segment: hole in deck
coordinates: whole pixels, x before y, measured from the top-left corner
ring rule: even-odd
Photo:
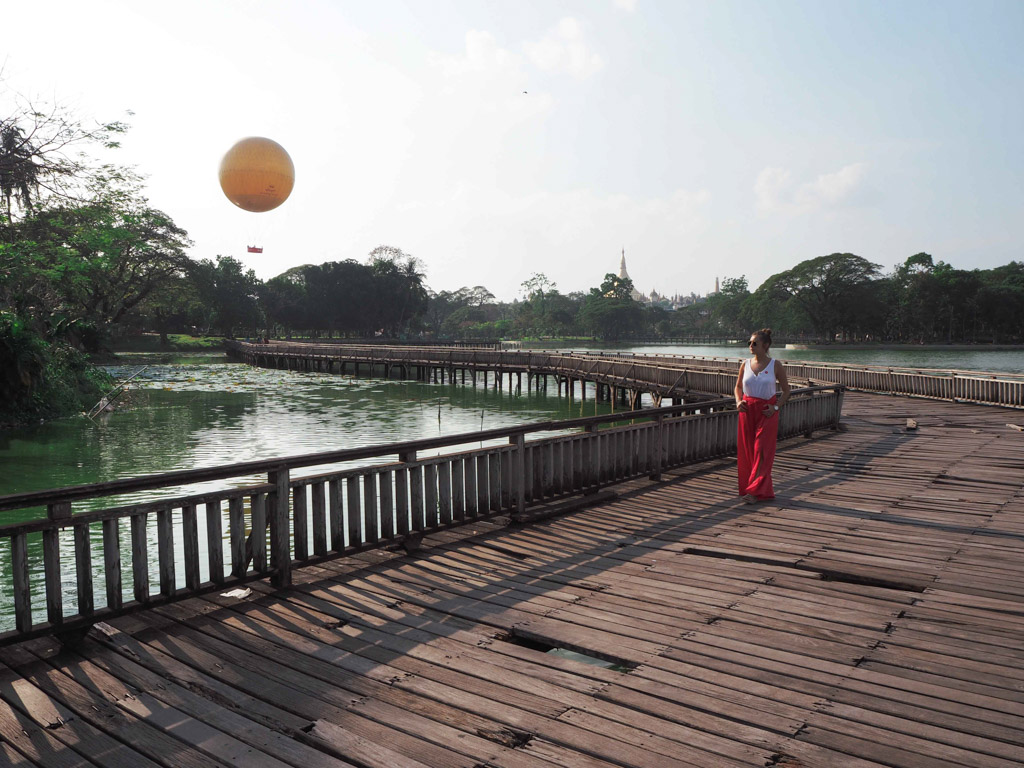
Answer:
[[[476,729],[476,734],[480,737],[512,749],[520,748],[527,744],[534,738],[534,734],[508,726],[502,728],[490,730],[480,728]]]
[[[497,636],[497,640],[513,644],[553,656],[588,665],[600,667],[620,672],[629,672],[636,668],[637,663],[608,655],[604,653],[581,648],[577,646],[572,647],[565,644],[557,645],[535,635],[525,635],[515,629],[513,633]]]

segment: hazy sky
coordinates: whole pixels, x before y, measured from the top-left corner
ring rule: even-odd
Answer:
[[[148,196],[194,238],[193,258],[235,255],[266,279],[298,264],[353,258],[362,261],[377,244],[394,245],[422,259],[433,290],[482,285],[508,300],[534,272],[544,272],[564,292],[589,289],[618,267],[621,248],[639,290],[706,294],[717,277],[746,276],[752,286],[802,260],[838,251],[859,254],[888,268],[921,250],[961,268],[986,268],[1024,258],[1024,1],[917,2],[602,0],[567,2],[516,0],[351,0],[120,2],[7,3],[0,28],[0,53],[7,89],[72,105],[81,115],[107,120],[135,112],[118,158],[148,175]],[[271,136],[289,151],[297,168],[294,193],[280,209],[262,215],[242,212],[224,199],[216,177],[221,155],[239,138],[251,135]],[[263,245],[263,255],[246,254],[246,244]]]

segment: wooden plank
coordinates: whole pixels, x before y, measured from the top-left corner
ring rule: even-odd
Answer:
[[[381,535],[382,539],[390,539],[395,536],[396,530],[394,496],[394,470],[389,470],[379,473]]]
[[[18,711],[5,701],[0,701],[0,746],[16,749],[14,761],[10,765],[25,765],[44,768],[80,768],[96,766],[97,764],[69,749],[47,729],[38,727],[25,715]],[[6,748],[4,754],[9,753]]]
[[[380,540],[378,520],[378,508],[377,483],[381,473],[371,472],[363,476],[363,520],[364,540],[368,543],[375,543]]]
[[[409,477],[411,530],[416,531],[421,531],[425,529],[424,484],[422,465],[409,466],[408,473]]]
[[[160,593],[165,596],[172,595],[176,588],[175,559],[174,532],[172,510],[168,508],[157,511],[157,530],[159,575]]]
[[[120,537],[120,520],[105,520],[102,524],[102,536],[104,559],[104,571],[106,586],[106,605],[115,610],[122,606],[123,598],[123,589],[121,564]]]
[[[410,531],[410,509],[409,480],[408,469],[398,467],[395,471],[395,502],[396,534],[402,535]]]
[[[439,517],[439,499],[438,487],[439,479],[437,463],[430,463],[422,467],[424,491],[424,528],[433,528],[438,525]]]
[[[134,599],[144,604],[149,598],[150,587],[149,582],[149,562],[147,532],[148,516],[145,512],[131,517],[131,530],[133,589]]]
[[[326,482],[318,482],[310,484],[310,491],[312,498],[312,518],[313,554],[317,556],[325,555],[328,551],[327,536],[327,527]]]
[[[463,460],[466,492],[465,491],[466,514],[467,518],[473,518],[478,516],[479,512],[477,486],[477,471],[475,459],[468,457]]]
[[[185,504],[182,509],[181,526],[183,542],[185,576],[186,588],[191,591],[198,588],[200,581],[200,558],[198,542],[197,509],[195,504]]]
[[[259,493],[250,497],[250,523],[251,527],[250,536],[253,568],[256,573],[266,573],[268,569],[268,561],[266,552],[267,540],[267,513],[266,508],[267,494]]]
[[[244,517],[244,498],[239,497],[229,499],[229,509],[228,518],[231,565],[231,574],[235,577],[241,577],[247,570],[246,555],[246,535]]]
[[[353,547],[360,546],[363,542],[361,527],[362,516],[359,484],[361,479],[356,475],[346,477],[345,483],[346,487],[346,508],[348,539],[348,546]]]
[[[63,621],[63,607],[60,550],[59,537],[60,529],[49,529],[42,532],[43,546],[44,574],[47,619],[53,626],[59,626]]]
[[[20,632],[27,631],[32,626],[31,597],[26,534],[15,534],[11,540],[11,557],[12,587],[14,603],[16,629]]]
[[[488,455],[484,454],[476,457],[476,480],[477,496],[476,513],[480,516],[486,515],[489,510],[489,489],[490,477],[488,473]]]
[[[224,549],[221,500],[217,499],[206,503],[204,507],[208,553],[209,578],[212,583],[219,585],[223,584],[225,580]]]
[[[466,496],[466,484],[465,471],[466,467],[465,460],[461,458],[456,458],[451,465],[451,473],[452,495],[451,499],[452,507],[452,516],[454,521],[460,522],[465,520],[467,515]]]
[[[74,526],[75,557],[77,584],[78,613],[83,616],[90,616],[94,610],[93,577],[91,543],[91,532],[87,523]]]
[[[495,452],[488,455],[488,467],[489,501],[488,508],[492,511],[499,511],[502,509],[501,466],[507,454]]]
[[[265,753],[285,764],[313,768],[339,768],[350,765],[303,744],[281,732],[282,727],[298,729],[306,726],[309,722],[252,697],[243,696],[240,692],[144,646],[122,637],[116,639],[116,645],[124,649],[124,655],[92,643],[88,653],[90,661],[105,672],[136,689],[146,691],[162,703],[229,734],[251,746],[255,751]],[[218,694],[235,703],[235,707],[220,707],[215,699]],[[182,680],[188,680],[192,690],[181,684]],[[204,696],[192,691],[202,691]]]
[[[307,560],[309,556],[309,535],[307,497],[307,488],[305,484],[295,485],[291,490],[292,502],[292,537],[295,560]]]
[[[450,524],[453,519],[451,465],[447,462],[443,462],[437,465],[438,498],[439,516],[439,520],[440,524],[445,525]]]
[[[7,659],[17,662],[11,667],[41,691],[97,730],[102,732],[140,753],[154,763],[168,765],[168,756],[173,756],[173,764],[191,768],[227,764],[189,744],[185,732],[181,739],[164,732],[158,724],[148,723],[132,710],[134,702],[139,700],[132,695],[126,695],[123,686],[117,684],[105,685],[104,676],[96,674],[86,661],[87,674],[77,661],[67,654],[58,665],[66,665],[71,674],[67,674],[22,650],[16,655],[9,653]],[[187,720],[179,716],[176,728],[187,725]]]
[[[344,509],[340,479],[331,479],[328,484],[330,547],[333,552],[342,552],[345,546],[344,539]]]

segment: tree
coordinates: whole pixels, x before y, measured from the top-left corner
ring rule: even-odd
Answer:
[[[726,333],[735,333],[741,335],[747,333],[751,323],[745,310],[750,294],[745,276],[737,278],[725,278],[718,293],[710,295],[706,301],[706,308],[712,320],[719,330]]]
[[[184,275],[174,276],[157,286],[138,306],[133,314],[136,326],[141,325],[141,329],[155,329],[160,335],[160,343],[164,345],[168,344],[168,335],[171,331],[189,329],[194,326],[206,329],[209,324],[209,315],[195,284],[189,277]]]
[[[423,282],[422,262],[396,247],[381,245],[369,253],[369,262],[374,278],[374,292],[375,300],[372,307],[376,328],[393,337],[409,330],[411,324],[425,313],[428,303],[428,295]]]
[[[66,107],[44,103],[37,104],[15,95],[11,112],[0,120],[0,217],[13,222],[16,209],[28,214],[46,198],[55,198],[65,203],[82,201],[90,197],[89,191],[97,181],[107,181],[123,173],[112,166],[99,164],[81,151],[81,147],[92,146],[114,148],[118,146],[117,136],[127,130],[127,124],[118,121],[88,125]]]
[[[259,293],[260,304],[269,324],[287,332],[302,328],[309,328],[309,300],[306,279],[310,265],[303,265],[289,270],[267,281],[260,286]]]
[[[771,291],[786,295],[810,321],[815,331],[828,340],[833,340],[838,332],[854,328],[859,299],[863,296],[863,287],[878,275],[879,266],[853,254],[845,253],[836,253],[803,261],[791,269],[770,277]]]
[[[0,300],[21,314],[30,313],[52,338],[62,335],[62,329],[93,327],[91,348],[101,334],[132,311],[158,287],[183,274],[188,261],[185,250],[191,243],[186,233],[165,214],[148,206],[145,198],[133,196],[126,191],[110,191],[86,204],[49,204],[36,210],[9,228],[8,242],[0,248],[0,270],[12,277],[0,294]]]
[[[260,282],[252,269],[247,270],[237,258],[217,255],[215,262],[205,258],[187,266],[205,305],[214,307],[214,324],[227,338],[234,338],[235,329],[242,329],[247,333],[257,333],[262,316],[258,302]]]
[[[627,278],[621,278],[613,273],[607,273],[600,287],[591,289],[579,312],[580,322],[589,330],[605,340],[617,340],[637,334],[643,325],[643,307],[631,298],[633,287],[632,281]]]

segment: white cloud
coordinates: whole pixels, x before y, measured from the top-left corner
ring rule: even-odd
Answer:
[[[613,0],[615,6],[620,9],[624,10],[631,13],[634,12],[637,4],[637,0]]]
[[[775,167],[766,167],[759,173],[753,188],[755,195],[757,212],[764,215],[773,214],[801,215],[836,209],[854,203],[862,189],[867,167],[865,163],[859,162],[848,165],[833,173],[819,175],[813,182],[795,183],[791,170]]]
[[[599,55],[592,52],[584,38],[583,29],[577,20],[571,17],[564,18],[538,42],[526,42],[523,47],[527,56],[539,70],[554,72],[564,72],[581,79],[593,75],[603,67],[603,62]]]

